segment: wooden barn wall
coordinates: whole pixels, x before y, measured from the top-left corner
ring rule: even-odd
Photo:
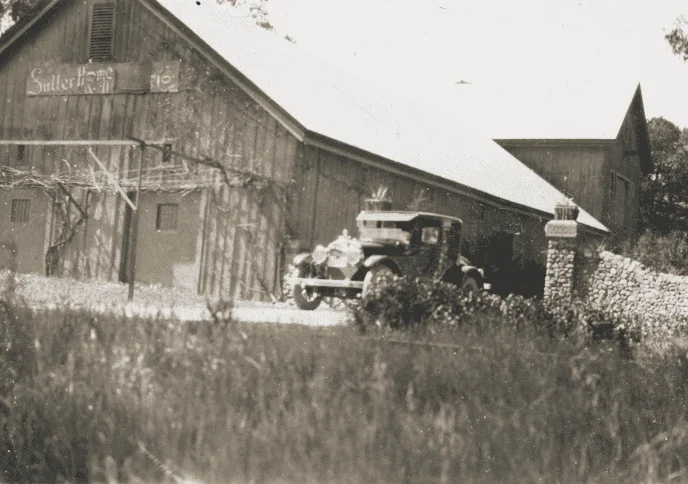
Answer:
[[[607,178],[603,172],[607,151],[604,145],[596,146],[565,144],[549,144],[545,145],[531,144],[520,144],[508,145],[502,145],[507,151],[558,189],[570,196],[585,210],[599,220],[602,220],[605,207],[605,194]]]
[[[0,58],[0,139],[81,140],[117,140],[132,136],[144,139],[169,139],[175,149],[192,156],[222,160],[228,167],[251,171],[274,180],[282,186],[289,181],[298,141],[261,107],[215,69],[180,37],[136,0],[117,0],[115,62],[181,61],[179,93],[163,93],[50,96],[25,96],[27,71],[32,67],[50,64],[86,64],[90,2],[65,0],[40,26]],[[276,290],[276,269],[282,249],[286,208],[280,188],[261,189],[249,184],[245,186],[202,191],[198,205],[197,232],[178,234],[197,240],[198,290],[209,294],[238,297],[266,297],[265,293]],[[76,276],[90,276],[113,280],[119,277],[126,203],[118,193],[74,190],[74,197],[89,208],[89,216],[65,247],[59,263],[60,274]],[[44,173],[86,170],[95,167],[84,148],[26,146],[27,166]],[[141,162],[144,172],[161,166],[161,153],[147,148],[142,158],[137,148],[100,146],[94,150],[113,172],[123,175],[136,173]],[[0,150],[0,164],[16,167],[16,147],[2,146]],[[174,156],[171,164],[176,167],[186,166],[193,176],[196,165]],[[139,238],[139,247],[151,242],[145,238]],[[75,207],[71,206],[71,217],[75,218]],[[45,230],[56,230],[47,222]],[[178,194],[179,203],[184,203],[182,195]]]
[[[13,268],[21,272],[41,272],[44,265],[45,231],[51,200],[42,190],[34,188],[14,190],[11,194],[6,191],[0,191],[0,225],[3,229],[0,233],[0,269]],[[12,198],[24,200],[28,205],[24,214],[28,220],[12,220]]]
[[[629,202],[625,210],[624,223],[623,227],[615,227],[615,240],[623,240],[634,237],[637,233],[640,202],[640,185],[642,176],[640,164],[639,141],[640,135],[637,130],[636,116],[642,116],[639,104],[639,99],[635,98],[625,117],[617,138],[617,144],[608,150],[605,172],[609,178],[609,173],[613,171],[627,178],[630,184]],[[607,193],[607,203],[611,211],[609,181],[606,185]],[[611,216],[606,217],[611,223]]]
[[[302,249],[312,248],[317,244],[327,244],[339,235],[346,228],[350,234],[357,234],[355,217],[363,207],[363,201],[380,185],[386,186],[396,208],[405,209],[421,194],[426,200],[423,210],[459,217],[464,221],[464,252],[470,257],[481,253],[482,245],[496,232],[507,232],[514,235],[513,252],[514,259],[543,263],[545,246],[544,227],[546,220],[481,203],[471,197],[436,188],[410,178],[384,171],[315,147],[300,146],[295,171],[295,197],[293,205],[294,237],[300,241]]]

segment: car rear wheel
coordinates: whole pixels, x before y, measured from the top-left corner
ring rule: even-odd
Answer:
[[[323,297],[317,290],[317,288],[311,287],[306,287],[299,283],[294,281],[292,284],[292,296],[297,307],[303,310],[315,310],[320,304],[323,298]],[[296,272],[296,277],[303,278],[311,276],[310,272],[307,266],[300,266]]]

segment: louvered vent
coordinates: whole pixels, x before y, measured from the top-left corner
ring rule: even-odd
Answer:
[[[106,3],[93,4],[92,12],[89,57],[93,62],[105,61],[109,61],[113,59],[114,40],[114,28],[115,8],[114,4]]]

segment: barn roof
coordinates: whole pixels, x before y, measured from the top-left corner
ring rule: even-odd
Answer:
[[[307,130],[373,154],[516,204],[552,215],[555,204],[565,199],[562,193],[490,139],[405,100],[394,97],[379,87],[366,83],[303,51],[297,46],[252,25],[243,25],[229,15],[227,9],[199,6],[180,0],[158,0],[160,4],[294,118]],[[578,220],[595,229],[607,231],[606,227],[582,209]]]
[[[459,218],[436,213],[416,211],[404,211],[385,210],[381,211],[364,211],[359,214],[356,219],[358,221],[390,221],[407,222],[419,217],[424,217],[462,222]]]
[[[490,139],[452,121],[445,119],[407,101],[392,96],[381,88],[366,83],[303,51],[297,46],[259,28],[243,25],[231,16],[228,7],[214,6],[212,2],[203,2],[200,6],[185,0],[140,0],[173,25],[185,27],[204,43],[207,55],[218,55],[246,80],[249,87],[256,88],[279,107],[296,125],[304,128],[304,138],[314,134],[411,168],[525,208],[546,214],[553,214],[554,205],[565,198],[562,193]],[[578,221],[590,227],[607,233],[608,228],[582,209]]]

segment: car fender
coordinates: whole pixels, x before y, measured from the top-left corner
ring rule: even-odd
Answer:
[[[484,271],[479,268],[475,266],[469,265],[461,265],[461,271],[464,275],[464,279],[468,277],[474,277],[478,283],[482,283],[484,276]]]
[[[372,255],[365,259],[363,266],[368,269],[377,265],[382,264],[388,265],[396,274],[400,274],[400,271],[397,265],[389,256],[381,255]]]
[[[311,264],[312,262],[312,254],[310,253],[300,253],[293,258],[293,265],[298,267],[304,264]]]

